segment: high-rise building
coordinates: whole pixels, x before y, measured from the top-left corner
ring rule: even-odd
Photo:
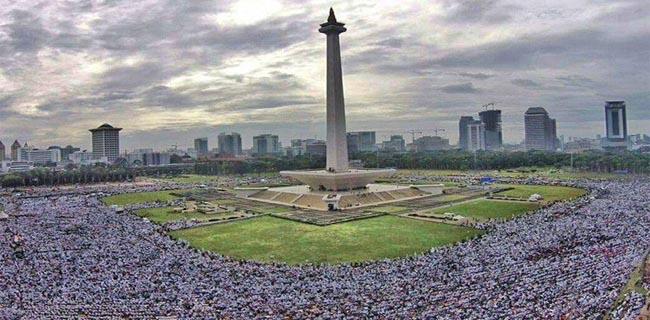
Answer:
[[[459,121],[459,137],[458,146],[460,149],[467,150],[469,149],[468,140],[468,124],[476,120],[471,116],[461,116],[460,120]]]
[[[234,132],[229,134],[223,133],[219,134],[218,139],[218,152],[221,157],[226,156],[238,156],[242,154],[242,149],[241,138],[240,134]]]
[[[360,131],[358,132],[348,132],[346,137],[348,146],[348,152],[349,154],[357,152],[368,152],[376,150],[376,133],[373,131]]]
[[[0,161],[4,161],[6,157],[6,152],[4,144],[0,141]]]
[[[196,151],[197,157],[204,157],[208,155],[208,139],[207,137],[204,137],[200,138],[196,138],[194,141],[194,148]]]
[[[277,135],[267,134],[261,134],[263,135],[253,136],[253,144],[252,153],[258,156],[273,155],[277,155],[282,153],[281,145],[279,141],[279,137]]]
[[[21,147],[20,143],[16,140],[15,140],[13,144],[11,146],[11,160],[16,161],[18,161],[18,151]]]
[[[18,151],[18,161],[32,162],[35,164],[46,164],[57,163],[61,161],[61,156],[60,149],[39,149],[31,147],[27,147],[25,148],[20,148]]]
[[[442,150],[446,150],[450,149],[449,140],[438,136],[424,136],[416,139],[413,144],[416,152],[424,152]]]
[[[626,105],[624,101],[606,101],[605,108],[606,132],[606,137],[604,141],[603,147],[608,150],[622,150],[627,149],[627,128],[626,109]]]
[[[324,140],[312,139],[291,139],[291,146],[289,151],[292,156],[309,155],[326,156],[326,143]]]
[[[486,145],[485,136],[486,138],[485,129],[485,125],[482,121],[478,120],[472,120],[466,124],[467,146],[465,150],[471,151],[486,150]]]
[[[502,129],[501,110],[486,110],[478,113],[481,121],[485,126],[485,150],[498,150],[502,149],[503,142],[502,133]]]
[[[80,151],[80,148],[77,148],[70,145],[67,146],[62,148],[63,147],[57,146],[52,146],[48,147],[48,150],[56,149],[60,150],[61,156],[61,160],[64,161],[68,161],[69,159],[69,155],[75,152]]]
[[[555,151],[557,148],[557,140],[556,123],[555,119],[550,118],[548,113],[543,107],[531,107],[526,111],[524,116],[525,130],[525,144],[526,150],[540,150]]]
[[[397,152],[401,152],[405,151],[406,144],[404,139],[402,135],[391,135],[390,140],[388,141],[383,141],[382,144],[382,150],[387,151]]]
[[[109,162],[114,162],[119,156],[119,132],[123,128],[116,128],[106,123],[97,128],[88,130],[92,133],[92,145],[93,157],[96,159],[100,159],[106,157]]]

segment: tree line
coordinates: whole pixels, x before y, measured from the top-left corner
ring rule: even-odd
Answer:
[[[538,151],[518,152],[498,152],[482,151],[474,153],[457,150],[447,150],[427,153],[399,153],[369,152],[352,154],[350,158],[354,160],[360,160],[366,168],[428,169],[447,170],[496,170],[526,167],[552,167],[561,168],[572,167],[578,171],[601,172],[623,171],[646,174],[650,173],[650,155],[636,152],[612,153],[600,151],[592,151],[573,155],[564,153]],[[108,166],[104,165],[88,166],[58,170],[51,168],[36,168],[28,172],[10,173],[0,177],[0,186],[11,187],[129,181],[138,176],[166,176],[184,174],[215,175],[230,175],[257,174],[287,170],[299,170],[325,168],[324,156],[295,156],[297,157],[264,158],[233,161],[224,160],[218,161],[205,160],[181,165],[154,167],[128,167],[121,165]]]

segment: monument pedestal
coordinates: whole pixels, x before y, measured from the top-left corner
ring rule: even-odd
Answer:
[[[342,172],[332,172],[324,170],[302,171],[281,171],[280,175],[293,178],[302,182],[310,187],[314,191],[338,191],[362,189],[380,178],[389,176],[395,173],[395,169],[379,169],[359,170],[352,169]]]

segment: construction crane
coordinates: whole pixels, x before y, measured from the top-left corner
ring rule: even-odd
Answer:
[[[424,133],[422,131],[414,130],[410,130],[405,132],[408,133],[412,135],[412,143],[414,143],[415,139],[415,134],[420,134]]]

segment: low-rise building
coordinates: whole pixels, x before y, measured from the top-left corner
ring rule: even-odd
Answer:
[[[27,146],[29,147],[25,147],[19,148],[17,153],[18,157],[17,161],[23,161],[32,162],[41,165],[57,163],[61,161],[61,153],[60,149],[39,149]]]
[[[94,165],[98,163],[102,163],[107,164],[109,163],[108,159],[106,156],[95,159],[94,153],[85,150],[83,151],[77,151],[72,153],[68,155],[68,160],[72,162],[73,164],[78,165]]]
[[[23,172],[27,172],[33,169],[34,169],[34,163],[29,161],[18,161],[6,160],[0,162],[1,163],[0,170],[2,173]]]

